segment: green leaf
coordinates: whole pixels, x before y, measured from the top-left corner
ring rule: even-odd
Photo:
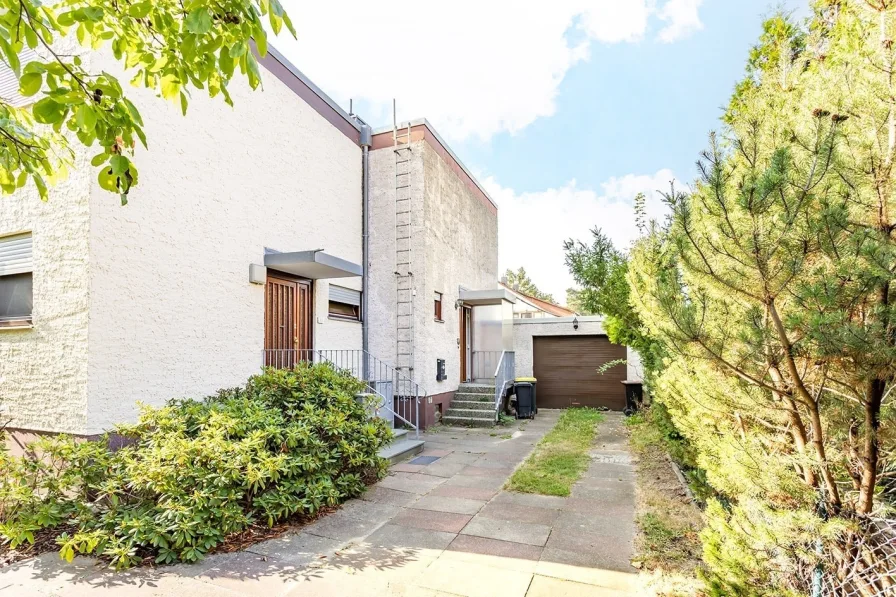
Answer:
[[[82,13],[85,20],[93,22],[97,22],[102,20],[104,14],[104,10],[100,7],[92,6],[87,6],[79,10],[82,12]]]
[[[182,90],[180,93],[180,102],[183,116],[186,116],[188,104],[188,99],[186,94]]]
[[[242,57],[247,51],[248,47],[246,41],[239,41],[230,48],[229,55],[232,58],[236,59]]]
[[[185,24],[188,31],[197,35],[206,33],[210,31],[212,27],[212,20],[211,15],[207,7],[200,7],[190,12],[185,20]]]
[[[41,88],[43,81],[43,76],[39,73],[30,72],[22,75],[19,81],[20,85],[19,91],[21,95],[28,97],[35,95]]]
[[[76,122],[79,128],[84,131],[89,132],[93,131],[96,125],[97,119],[96,112],[89,105],[84,104],[79,107],[76,112]]]
[[[131,5],[128,11],[129,16],[136,18],[142,18],[146,17],[149,13],[152,7],[152,3],[148,1],[144,1]]]
[[[181,85],[176,75],[172,74],[167,74],[162,77],[161,82],[161,90],[162,96],[166,99],[172,99],[176,97],[180,91]]]
[[[117,183],[118,177],[112,173],[111,168],[105,168],[105,167],[98,172],[98,182],[101,188],[107,191],[118,193],[119,191]]]
[[[43,178],[40,174],[35,172],[33,175],[33,179],[39,193],[40,198],[44,201],[48,201],[48,189],[46,184]]]
[[[20,61],[17,53],[5,38],[0,37],[0,50],[2,50],[3,56],[10,67],[16,74],[20,74]]]
[[[103,152],[94,156],[91,161],[91,166],[98,167],[106,161],[108,157],[108,153]]]
[[[110,160],[111,173],[116,176],[123,176],[130,166],[130,162],[127,157],[120,155],[113,155]]]
[[[250,86],[253,90],[257,88],[261,80],[261,76],[258,64],[255,58],[252,54],[248,54],[247,57],[248,77]]]
[[[267,35],[263,27],[259,24],[255,29],[253,36],[259,55],[263,57],[266,56],[268,44],[267,43]]]
[[[32,106],[32,112],[35,118],[39,123],[46,124],[53,124],[60,123],[63,119],[67,110],[66,106],[57,102],[52,97],[45,97]]]

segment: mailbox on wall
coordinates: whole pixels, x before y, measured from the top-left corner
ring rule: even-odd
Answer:
[[[443,381],[447,379],[446,370],[446,363],[445,359],[437,359],[437,374],[436,381]]]

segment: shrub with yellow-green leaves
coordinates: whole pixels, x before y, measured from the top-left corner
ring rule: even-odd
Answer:
[[[0,536],[12,546],[34,541],[34,534],[44,528],[59,528],[60,554],[68,560],[79,554],[99,554],[121,569],[151,558],[157,563],[196,562],[230,535],[257,523],[270,525],[295,515],[309,516],[363,492],[367,483],[383,474],[386,464],[377,454],[392,436],[384,421],[369,417],[368,405],[355,398],[364,384],[327,365],[300,365],[290,370],[269,370],[250,379],[244,388],[225,390],[202,401],[176,400],[161,408],[144,408],[137,424],[120,427],[117,432],[129,440],[129,445],[110,453],[106,441],[81,441],[61,436],[42,439],[29,446],[32,453],[22,458],[0,453]]]

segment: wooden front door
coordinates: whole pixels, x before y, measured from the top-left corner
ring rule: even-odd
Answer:
[[[470,381],[472,376],[472,309],[468,307],[462,307],[460,311],[460,381],[465,382]]]
[[[303,360],[309,356],[306,351],[312,349],[312,288],[311,281],[278,276],[269,274],[267,278],[265,297],[265,365],[276,367],[292,367],[298,361]]]

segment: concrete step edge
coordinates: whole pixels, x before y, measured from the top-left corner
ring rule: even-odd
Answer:
[[[425,440],[404,439],[403,440],[395,442],[384,448],[379,451],[379,456],[388,460],[393,464],[403,461],[423,451]]]

